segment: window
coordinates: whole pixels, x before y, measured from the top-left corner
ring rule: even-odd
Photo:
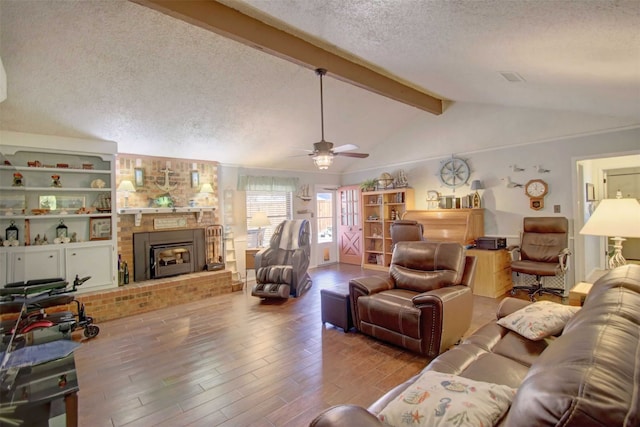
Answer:
[[[317,192],[317,224],[318,236],[317,240],[319,243],[335,241],[333,237],[335,234],[333,227],[333,193],[329,192]]]
[[[271,225],[264,227],[264,245],[268,244],[271,237],[276,226],[286,219],[292,219],[292,192],[247,191],[246,192],[246,207],[247,215],[246,222],[248,233],[248,244],[251,248],[256,246],[257,238],[258,228],[249,226],[249,223],[254,214],[258,212],[265,212],[270,221]]]

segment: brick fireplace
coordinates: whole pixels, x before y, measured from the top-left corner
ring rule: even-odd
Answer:
[[[134,278],[135,282],[196,272],[205,270],[206,261],[205,234],[202,228],[166,231],[139,232],[133,234]]]
[[[117,249],[123,261],[127,261],[131,272],[131,283],[113,290],[82,294],[77,298],[86,304],[87,312],[99,322],[145,312],[242,289],[241,285],[234,284],[230,270],[203,271],[206,262],[205,231],[209,226],[219,224],[217,189],[217,162],[190,160],[122,154],[118,154],[116,166],[116,186],[124,179],[133,180],[134,171],[143,170],[143,185],[136,187],[136,192],[129,195],[128,202],[129,207],[148,208],[155,198],[166,193],[162,187],[171,187],[169,193],[176,207],[197,206],[210,206],[215,209],[200,214],[181,212],[159,213],[144,213],[138,226],[134,214],[118,214],[117,223],[118,240]],[[135,235],[155,235],[167,237],[164,248],[154,238],[149,240],[158,245],[154,260],[157,266],[161,262],[164,271],[154,276],[138,276],[138,270],[149,270],[152,264],[150,259],[136,260],[134,246]],[[210,183],[215,193],[206,195],[200,193],[200,184]],[[156,229],[159,223],[165,222],[169,218],[178,226],[168,229]],[[117,208],[122,208],[124,200],[123,195],[118,194]],[[196,170],[199,182],[194,185],[193,174]],[[164,169],[171,169],[167,183]],[[146,257],[152,258],[151,252]]]

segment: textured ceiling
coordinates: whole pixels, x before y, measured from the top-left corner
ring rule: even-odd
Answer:
[[[324,79],[325,137],[337,145],[356,144],[372,155],[366,159],[337,158],[329,172],[344,172],[542,140],[640,125],[640,1],[553,1],[281,0],[251,0],[243,2],[223,2],[249,14],[265,14],[307,35],[337,47],[408,83],[451,101],[442,115],[436,116],[328,77]],[[298,170],[314,170],[311,160],[302,152],[320,139],[319,81],[312,71],[128,1],[0,1],[0,56],[7,71],[8,97],[0,106],[0,127],[7,130],[117,140],[120,152],[213,160],[232,165]],[[509,84],[498,72],[518,72],[527,81]]]

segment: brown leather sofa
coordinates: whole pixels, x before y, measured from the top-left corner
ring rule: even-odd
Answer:
[[[423,371],[431,370],[458,375],[475,380],[507,385],[518,389],[508,412],[497,423],[501,427],[542,426],[585,427],[640,426],[640,265],[627,265],[613,270],[596,282],[587,297],[583,307],[567,324],[560,336],[538,341],[531,341],[493,322],[483,326],[458,346],[434,359]],[[311,422],[312,427],[383,426],[375,416],[392,400],[416,380],[417,376],[391,390],[367,409],[353,405],[341,405],[328,409]],[[501,304],[497,313],[498,318],[504,317],[531,302],[507,297]]]
[[[436,243],[423,241],[397,242],[394,249],[388,277],[372,276],[354,279],[349,282],[352,313],[355,327],[363,333],[418,353],[434,357],[459,341],[471,324],[473,301],[471,285],[475,271],[476,257],[465,256],[464,248],[459,243]]]

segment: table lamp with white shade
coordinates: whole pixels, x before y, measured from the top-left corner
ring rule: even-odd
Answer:
[[[610,256],[608,264],[610,269],[626,264],[626,261],[622,254],[622,242],[628,238],[633,238],[640,237],[640,204],[637,199],[620,197],[613,199],[605,199],[601,200],[594,212],[580,231],[580,234],[589,235],[611,237],[614,243],[614,253]]]
[[[213,194],[215,192],[214,191],[211,184],[209,183],[205,183],[201,185],[200,193],[206,194],[206,206],[210,206],[209,201],[209,194]]]
[[[249,227],[258,227],[257,241],[257,245],[260,249],[263,245],[264,233],[264,229],[263,227],[271,225],[270,221],[265,212],[259,211],[254,214],[249,222]]]
[[[128,208],[128,201],[129,193],[134,192],[136,192],[135,188],[133,184],[130,180],[122,180],[118,186],[116,191],[124,193],[124,208]]]

